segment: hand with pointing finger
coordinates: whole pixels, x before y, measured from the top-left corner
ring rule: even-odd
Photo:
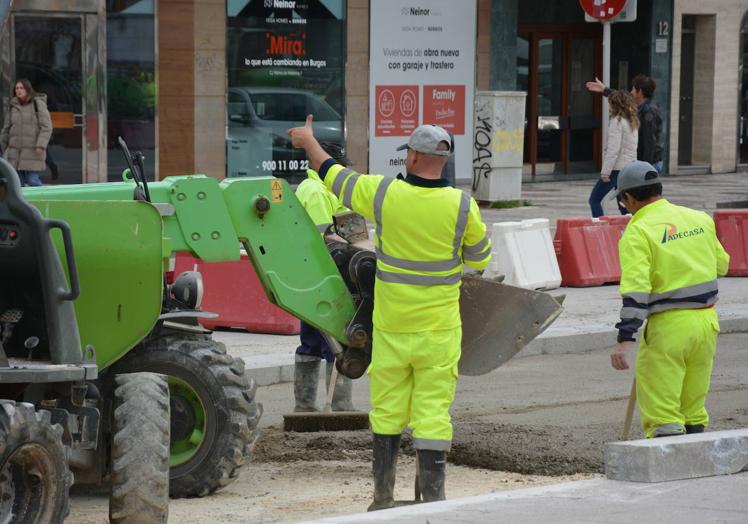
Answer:
[[[312,114],[308,115],[304,126],[292,128],[288,130],[288,134],[291,139],[292,145],[297,148],[306,148],[314,139],[312,124],[313,120]]]

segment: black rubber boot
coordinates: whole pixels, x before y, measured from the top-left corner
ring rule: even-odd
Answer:
[[[401,435],[391,435],[373,434],[373,461],[372,465],[374,480],[374,495],[372,504],[368,507],[368,511],[373,511],[390,508],[394,507],[394,487],[395,483],[397,458],[401,439]]]
[[[295,412],[311,412],[318,411],[316,406],[317,386],[319,379],[320,358],[313,356],[296,354],[295,358],[294,377],[294,382]]]
[[[424,502],[430,502],[434,501],[445,500],[445,483],[446,461],[446,452],[442,451],[428,450],[421,450],[417,450],[418,460],[418,471],[420,492]]]
[[[685,425],[685,430],[687,435],[688,434],[703,433],[705,429],[705,426],[701,424],[697,424],[699,425]]]
[[[346,377],[339,373],[336,380],[331,407],[333,411],[356,411],[352,403],[352,386],[353,382],[351,378]],[[331,362],[327,362],[326,373],[326,387],[329,388],[332,371],[335,366],[335,361]]]

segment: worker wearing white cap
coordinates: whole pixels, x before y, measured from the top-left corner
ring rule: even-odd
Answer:
[[[392,178],[381,175],[364,176],[337,163],[325,153],[314,138],[309,117],[306,126],[288,130],[294,146],[305,149],[311,165],[344,205],[372,221],[376,228],[375,241],[377,260],[373,322],[374,326],[372,359],[369,369],[371,404],[370,421],[373,433],[374,500],[369,510],[392,507],[397,457],[403,428],[410,426],[418,456],[419,487],[425,501],[444,499],[446,454],[452,442],[452,427],[449,410],[454,398],[461,347],[461,325],[459,298],[463,262],[481,270],[488,264],[492,247],[476,202],[467,193],[451,187],[441,175],[450,154],[451,142],[449,134],[439,126],[425,125],[416,128],[400,150],[407,150],[405,177]]]

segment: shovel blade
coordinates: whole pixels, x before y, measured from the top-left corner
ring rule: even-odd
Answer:
[[[519,288],[472,276],[465,276],[462,282],[460,304],[462,323],[462,353],[459,365],[459,374],[472,376],[486,374],[505,363],[542,332],[558,317],[562,310],[561,306],[550,294]]]

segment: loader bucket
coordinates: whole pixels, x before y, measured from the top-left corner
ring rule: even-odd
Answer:
[[[459,365],[459,374],[472,376],[486,374],[505,363],[542,332],[561,314],[562,307],[550,294],[519,288],[480,278],[466,275],[462,281],[460,304],[462,323],[462,353]]]

